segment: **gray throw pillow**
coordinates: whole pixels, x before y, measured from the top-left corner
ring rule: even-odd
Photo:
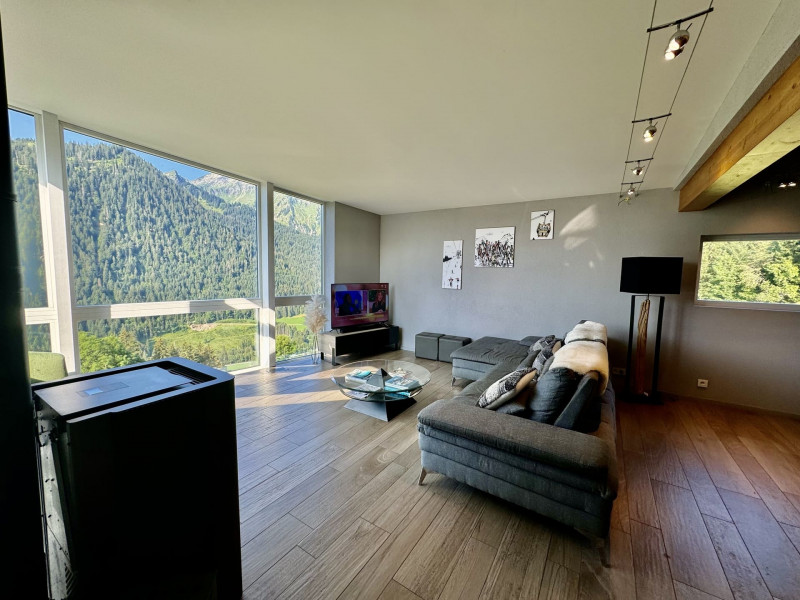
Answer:
[[[553,368],[540,377],[531,395],[529,405],[531,419],[542,423],[553,424],[570,401],[577,388],[582,376],[567,368]]]
[[[599,378],[597,372],[589,372],[582,377],[575,392],[566,407],[554,422],[555,426],[587,433],[595,431],[599,428],[601,417],[601,403],[598,393]]]
[[[492,384],[481,394],[477,405],[482,408],[486,408],[494,410],[498,408],[513,398],[524,389],[528,382],[536,374],[530,369],[525,368],[513,371]],[[525,385],[518,385],[522,380]]]

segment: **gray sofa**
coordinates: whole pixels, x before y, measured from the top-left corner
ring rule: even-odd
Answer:
[[[453,375],[476,380],[455,397],[435,402],[419,412],[418,427],[422,469],[420,485],[428,471],[440,473],[572,527],[596,542],[600,549],[604,564],[608,564],[608,533],[612,506],[617,490],[616,430],[615,423],[614,392],[609,382],[601,396],[597,390],[594,399],[600,406],[600,427],[592,433],[584,433],[559,426],[559,421],[569,421],[570,411],[581,410],[573,397],[553,425],[478,407],[478,398],[488,386],[516,368],[528,353],[528,344],[500,338],[482,338],[453,353]],[[591,371],[584,374],[584,379],[598,378],[597,372]]]

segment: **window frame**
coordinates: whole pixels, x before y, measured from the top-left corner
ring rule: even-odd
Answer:
[[[764,241],[787,240],[800,240],[800,232],[780,233],[734,234],[701,235],[699,247],[694,297],[694,305],[702,307],[723,308],[732,309],[786,312],[800,312],[800,304],[787,304],[760,302],[740,302],[720,300],[709,300],[699,298],[699,288],[702,269],[703,251],[704,242],[735,241]]]

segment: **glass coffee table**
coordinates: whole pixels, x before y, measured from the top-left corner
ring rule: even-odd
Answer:
[[[347,364],[336,369],[331,379],[338,385],[341,392],[351,400],[344,407],[387,422],[416,402],[414,398],[430,380],[430,373],[427,369],[410,362],[391,360],[368,360]]]

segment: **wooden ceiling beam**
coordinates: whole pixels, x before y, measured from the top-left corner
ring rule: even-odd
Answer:
[[[800,58],[798,58],[774,84],[699,169],[680,190],[679,212],[703,210],[759,172],[778,160],[800,145]]]

